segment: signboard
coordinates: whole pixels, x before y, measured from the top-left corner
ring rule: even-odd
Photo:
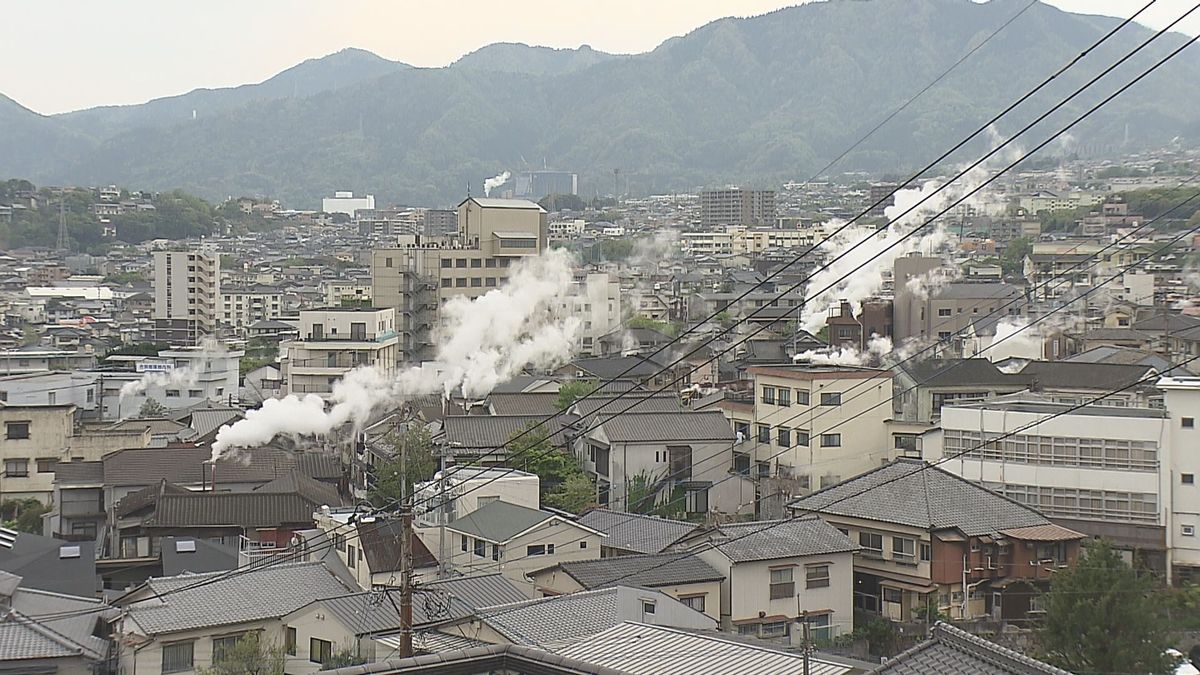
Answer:
[[[174,362],[170,360],[154,359],[146,359],[136,363],[135,368],[135,372],[143,373],[146,372],[169,372],[174,370]]]

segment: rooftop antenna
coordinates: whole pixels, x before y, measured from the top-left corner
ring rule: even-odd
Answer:
[[[58,250],[68,250],[69,246],[69,242],[67,226],[65,216],[65,191],[60,191],[60,206],[59,221],[56,246]]]

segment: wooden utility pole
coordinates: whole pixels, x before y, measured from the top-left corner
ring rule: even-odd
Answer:
[[[407,432],[401,437],[400,450],[401,494],[400,512],[402,528],[400,545],[401,559],[401,599],[400,610],[401,630],[399,651],[401,658],[413,657],[413,625],[412,608],[413,582],[412,533],[413,529],[412,494],[408,486],[407,465]]]
[[[803,642],[802,646],[803,656],[803,675],[810,675],[810,655],[811,647],[809,629],[809,624],[808,611],[804,610],[801,617]]]

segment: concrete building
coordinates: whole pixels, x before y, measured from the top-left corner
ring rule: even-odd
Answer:
[[[775,223],[776,211],[775,191],[771,190],[754,190],[739,188],[704,191],[700,194],[701,210],[701,225],[709,229],[725,225],[764,226],[771,226]]]
[[[158,352],[156,357],[134,356],[111,356],[104,363],[126,365],[126,370],[107,370],[97,374],[99,403],[104,420],[118,420],[136,417],[147,400],[152,399],[167,410],[181,410],[204,402],[229,403],[237,399],[239,388],[239,362],[245,351],[239,350],[224,350],[201,347],[179,347]],[[137,387],[123,390],[129,383],[139,383]]]
[[[226,287],[221,292],[222,306],[221,324],[239,335],[245,335],[251,325],[260,321],[274,319],[282,315],[283,293],[276,287],[259,285],[258,286]]]
[[[333,198],[322,198],[322,213],[341,213],[353,217],[358,210],[375,210],[375,200],[373,195],[366,195],[362,197],[355,197],[353,191],[336,191]]]
[[[282,362],[285,385],[289,393],[303,395],[309,393],[330,395],[334,383],[352,369],[361,366],[375,367],[384,377],[393,374],[397,366],[399,337],[396,328],[396,313],[392,308],[331,308],[301,311],[300,316],[300,338],[281,343],[281,352],[287,352]]]
[[[599,559],[602,534],[554,513],[511,504],[500,500],[494,500],[447,525],[451,570],[461,574],[498,572],[522,582],[526,574],[564,562]]]
[[[1195,422],[1200,415],[1200,377],[1166,377],[1157,381],[1157,387],[1164,392],[1165,405],[1168,413],[1168,442],[1171,449],[1169,479],[1169,525],[1166,532],[1168,556],[1167,564],[1177,582],[1194,582],[1200,578],[1200,538],[1196,535],[1200,525],[1200,489],[1196,483],[1196,475],[1200,473],[1200,459],[1194,451],[1200,438]]]
[[[156,251],[154,255],[154,286],[155,301],[153,317],[156,321],[164,321],[164,330],[172,322],[176,322],[184,328],[184,336],[172,335],[172,344],[198,344],[202,336],[216,334],[222,308],[220,286],[220,258],[215,252],[195,251]]]
[[[354,281],[332,280],[324,283],[325,305],[331,307],[372,305],[372,290],[370,281]]]
[[[585,274],[576,278],[570,295],[563,303],[570,303],[569,311],[583,322],[579,333],[576,353],[585,356],[595,356],[600,355],[599,339],[620,327],[623,314],[620,280],[613,274],[601,272]]]

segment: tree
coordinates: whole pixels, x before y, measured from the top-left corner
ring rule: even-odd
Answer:
[[[599,382],[595,380],[572,380],[565,383],[561,386],[556,399],[556,405],[558,410],[562,410],[567,408],[574,404],[578,399],[589,395],[595,391],[599,386]]]
[[[384,438],[393,446],[393,458],[375,468],[375,479],[368,493],[368,499],[373,505],[380,506],[397,502],[411,493],[414,483],[431,479],[439,466],[433,451],[433,444],[428,429],[423,426],[413,426],[404,431],[393,432]],[[401,473],[401,452],[407,453],[405,474]]]
[[[540,496],[543,505],[576,513],[595,502],[595,484],[583,470],[576,458],[565,451],[554,447],[544,429],[532,426],[514,434],[507,445],[507,452],[511,462],[519,462],[522,470],[539,476]]]
[[[1000,263],[1004,274],[1023,274],[1024,264],[1024,260],[1027,255],[1032,252],[1032,243],[1030,239],[1025,237],[1019,237],[1010,241],[1001,258]]]
[[[234,646],[226,651],[222,659],[211,666],[197,671],[202,675],[283,675],[286,658],[285,650],[280,647],[262,643],[258,632],[248,632],[238,639]]]
[[[568,194],[551,194],[539,200],[538,204],[544,208],[547,212],[552,212],[564,210],[577,211],[583,211],[587,205],[584,200],[576,195]]]
[[[6,526],[17,531],[40,535],[43,531],[43,515],[52,509],[34,498],[4,500],[0,505],[0,518]]]
[[[1165,651],[1170,645],[1168,627],[1160,611],[1156,580],[1148,574],[1140,574],[1129,566],[1106,540],[1090,543],[1075,566],[1056,575],[1043,603],[1046,612],[1043,623],[1037,628],[1036,639],[1042,658],[1053,665],[1076,672],[1117,672],[1162,673],[1170,672],[1172,664]]]
[[[658,484],[658,479],[643,470],[630,478],[628,482],[626,498],[626,510],[631,513],[644,514],[652,514],[657,506],[657,498],[661,488]]]
[[[322,663],[322,668],[327,670],[329,669],[346,667],[365,664],[367,662],[366,658],[359,656],[349,647],[340,649],[332,654],[329,659]]]
[[[542,501],[545,506],[577,514],[589,507],[596,504],[596,486],[592,479],[582,472],[578,471],[568,475],[564,481],[554,488],[547,492]]]
[[[156,418],[164,416],[167,411],[166,407],[156,400],[152,398],[147,398],[140,408],[138,414],[138,418]]]

